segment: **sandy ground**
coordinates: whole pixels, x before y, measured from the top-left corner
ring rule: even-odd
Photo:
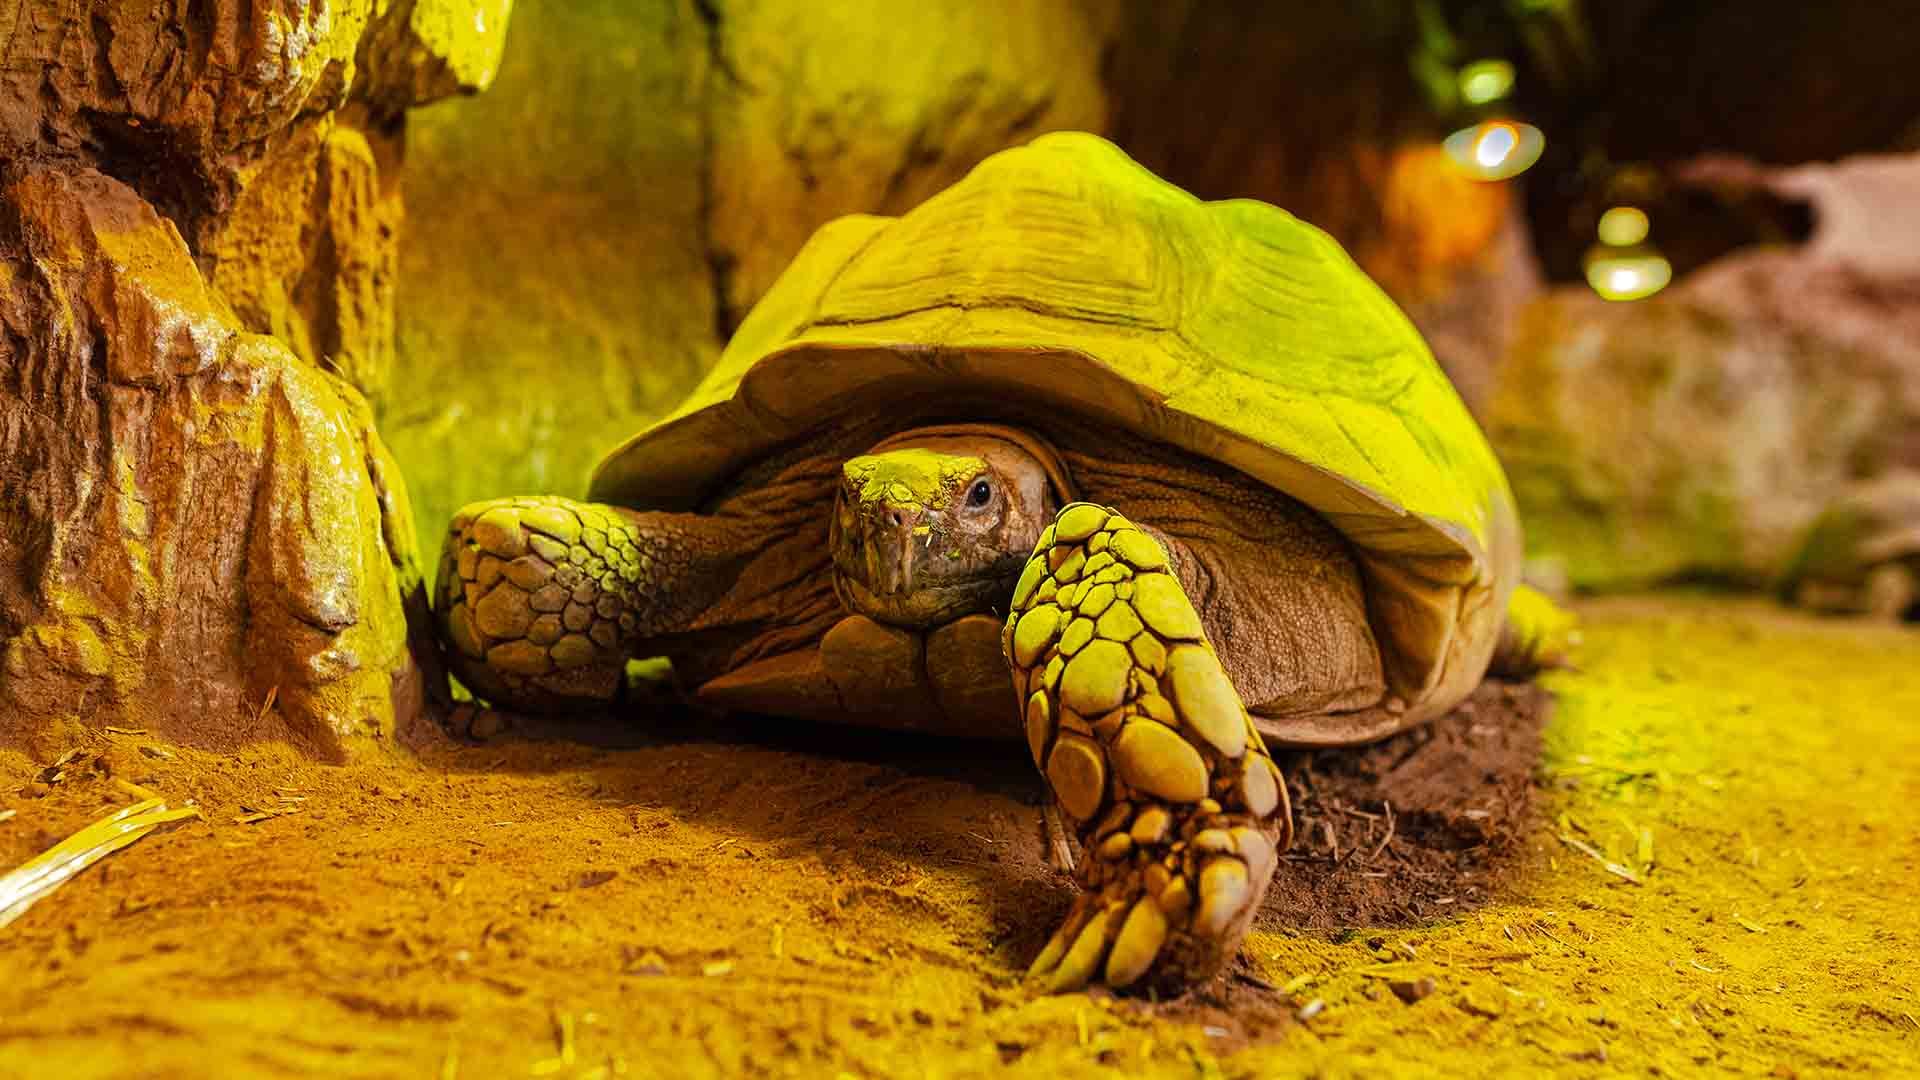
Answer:
[[[0,933],[0,1076],[860,1076],[1078,1075],[1108,1066],[1147,1076],[1538,1074],[1910,1075],[1920,1071],[1914,952],[1920,943],[1920,633],[1787,615],[1757,603],[1668,598],[1590,605],[1580,667],[1546,680],[1557,699],[1540,745],[1525,692],[1491,687],[1468,712],[1392,745],[1292,762],[1301,837],[1233,973],[1177,1001],[1029,995],[1017,978],[1072,894],[1046,862],[1037,782],[1019,749],[769,723],[641,722],[596,746],[519,740],[432,752],[425,761],[318,767],[275,745],[221,757],[160,745],[140,734],[77,735],[34,760],[0,755],[0,863],[15,865],[129,796],[120,781],[200,804],[206,820],[149,837],[93,868]]]

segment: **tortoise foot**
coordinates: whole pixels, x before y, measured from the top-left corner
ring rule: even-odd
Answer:
[[[623,531],[631,527],[619,511],[555,497],[522,497],[473,503],[454,515],[441,559],[435,608],[437,625],[451,671],[477,695],[496,706],[535,712],[604,705],[621,689],[626,659],[627,590],[637,571],[635,548]]]
[[[1030,751],[1086,851],[1075,876],[1085,891],[1030,970],[1029,977],[1049,992],[1072,991],[1096,982],[1112,987],[1175,986],[1210,977],[1230,961],[1257,909],[1291,833],[1284,784],[1157,541],[1110,509],[1082,503],[1067,506],[1043,536],[1016,589],[1003,643],[1022,700]]]
[[[1116,989],[1138,986],[1177,988],[1213,976],[1233,958],[1277,865],[1276,835],[1250,814],[1189,807],[1184,814],[1163,803],[1117,804],[1110,816],[1112,827],[1099,832],[1077,877],[1085,891],[1029,969],[1027,978],[1048,992],[1071,992],[1097,982]],[[1134,838],[1159,833],[1162,839],[1144,843]]]
[[[1913,568],[1898,562],[1889,562],[1869,570],[1863,589],[1863,607],[1868,617],[1880,621],[1897,622],[1910,617],[1920,602],[1920,573]]]
[[[516,714],[495,709],[473,702],[458,702],[446,710],[444,726],[448,734],[462,741],[479,744],[501,738],[516,729],[519,718]]]

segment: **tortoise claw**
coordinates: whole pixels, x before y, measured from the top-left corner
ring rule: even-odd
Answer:
[[[1268,832],[1245,825],[1228,831],[1224,842],[1209,835],[1220,830],[1202,829],[1193,834],[1198,842],[1211,845],[1187,861],[1179,858],[1129,866],[1098,890],[1083,893],[1027,972],[1028,981],[1048,993],[1072,992],[1097,981],[1117,991],[1145,981],[1172,986],[1209,976],[1229,962],[1255,912],[1277,862]],[[1170,871],[1169,861],[1198,866],[1197,873]]]
[[[1028,744],[1062,811],[1075,822],[1087,854],[1075,875],[1085,891],[1029,971],[1029,979],[1051,993],[1075,990],[1097,981],[1118,989],[1144,983],[1176,984],[1210,976],[1232,957],[1264,894],[1291,829],[1283,783],[1159,544],[1108,508],[1073,503],[1044,535],[1018,586],[1003,641],[1018,692],[1025,698]]]
[[[515,714],[487,707],[477,702],[457,702],[443,711],[443,729],[450,735],[459,740],[473,744],[481,744],[501,737],[513,731],[519,725]]]
[[[1040,982],[1048,992],[1064,992],[1083,988],[1098,971],[1099,963],[1108,950],[1109,913],[1097,897],[1081,896],[1066,919],[1029,970],[1027,979]]]

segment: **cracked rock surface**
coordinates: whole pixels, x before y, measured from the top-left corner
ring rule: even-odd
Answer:
[[[403,593],[421,587],[407,538],[405,495],[360,395],[341,380],[303,363],[280,340],[242,330],[198,273],[177,231],[129,188],[97,171],[35,171],[0,189],[0,274],[9,284],[0,311],[0,597],[2,734],[25,741],[66,724],[155,728],[187,744],[224,745],[277,736],[331,758],[359,737],[382,736],[419,707],[420,681],[407,653]]]
[[[397,466],[374,429],[370,398],[383,392],[391,361],[402,109],[486,85],[505,30],[506,0],[295,0],[283,3],[49,3],[0,5],[0,743],[33,749],[71,739],[78,727],[147,729],[183,744],[223,748],[277,738],[327,760],[390,742],[421,714],[423,678],[408,647],[409,617],[425,609],[408,497]]]

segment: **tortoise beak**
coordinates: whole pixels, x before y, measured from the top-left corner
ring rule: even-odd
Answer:
[[[925,521],[927,508],[917,503],[898,503],[883,500],[872,506],[863,523],[866,534],[865,550],[868,585],[878,596],[900,596],[912,590],[915,566],[930,533]]]

